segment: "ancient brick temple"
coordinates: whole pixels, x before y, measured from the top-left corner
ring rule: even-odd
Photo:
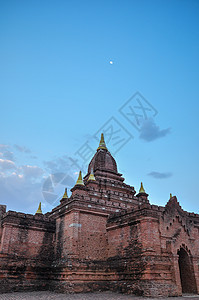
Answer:
[[[107,149],[102,135],[100,144],[88,167],[88,173],[82,180],[81,171],[76,184],[72,189],[72,194],[69,199],[66,192],[59,205],[49,213],[42,214],[40,206],[35,215],[20,213],[13,211],[6,212],[6,207],[1,204],[0,209],[1,228],[0,233],[0,261],[1,293],[12,290],[41,289],[50,289],[63,292],[71,292],[111,290],[148,296],[177,296],[183,293],[199,293],[199,215],[184,211],[180,206],[176,197],[171,195],[165,207],[151,205],[142,184],[139,192],[134,191],[134,187],[126,184],[122,175],[118,172],[115,160]]]

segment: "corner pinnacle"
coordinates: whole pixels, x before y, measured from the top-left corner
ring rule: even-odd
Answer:
[[[100,141],[99,146],[97,149],[97,150],[102,149],[103,149],[107,150],[106,143],[105,145],[104,137],[103,133],[101,133],[101,137]]]
[[[75,185],[84,185],[82,178],[82,174],[80,170],[79,175],[77,181]]]
[[[173,197],[171,192],[170,195],[170,199]]]
[[[90,180],[95,181],[96,180],[94,174],[93,173],[93,169],[92,167],[91,172],[89,176],[88,181]]]
[[[65,188],[65,192],[62,198],[65,199],[69,198],[68,197],[67,192],[67,188]]]
[[[139,192],[140,193],[145,193],[145,191],[143,187],[143,183],[141,181],[141,186]]]
[[[43,214],[41,208],[41,201],[39,204],[38,210],[37,208],[36,214]]]

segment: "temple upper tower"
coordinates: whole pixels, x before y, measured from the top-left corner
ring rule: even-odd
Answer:
[[[85,175],[84,180],[87,180],[93,169],[93,171],[94,175],[96,179],[96,180],[101,179],[110,179],[122,182],[124,181],[124,178],[122,178],[122,174],[118,173],[117,169],[117,165],[115,160],[111,154],[108,150],[106,146],[103,133],[102,132],[100,142],[96,152],[88,166],[88,172],[86,176]]]

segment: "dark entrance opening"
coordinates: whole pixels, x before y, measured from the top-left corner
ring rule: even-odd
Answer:
[[[197,293],[196,283],[192,261],[190,256],[185,249],[181,248],[180,248],[179,252],[178,250],[179,260],[178,258],[180,274],[182,290],[183,293]]]

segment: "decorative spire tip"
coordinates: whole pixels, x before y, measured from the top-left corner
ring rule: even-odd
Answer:
[[[79,175],[77,181],[75,185],[84,185],[84,183],[82,179],[82,174],[80,170]]]
[[[67,188],[65,188],[65,192],[63,196],[64,199],[67,199],[68,197],[67,192]]]
[[[95,181],[96,181],[93,171],[93,168],[91,168],[91,172],[89,176],[88,181],[90,180]]]
[[[103,149],[107,150],[106,143],[105,145],[104,137],[103,133],[101,133],[101,137],[100,141],[99,146],[97,149],[97,150],[102,149]]]
[[[143,183],[141,181],[141,186],[139,192],[140,193],[145,193],[145,191],[143,187]]]
[[[43,214],[41,208],[41,201],[39,204],[38,210],[37,208],[36,214]]]

